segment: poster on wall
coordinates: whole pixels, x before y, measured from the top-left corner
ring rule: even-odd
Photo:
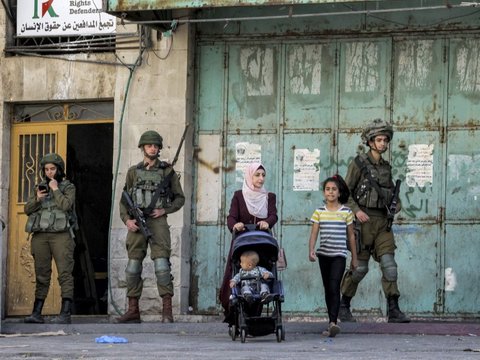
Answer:
[[[247,142],[240,142],[236,144],[236,166],[235,164],[236,172],[236,182],[243,183],[245,169],[249,164],[254,162],[261,163],[261,145]]]
[[[293,191],[318,191],[320,184],[320,173],[319,169],[320,150],[315,148],[312,152],[308,149],[294,149],[294,164],[293,187]]]
[[[434,144],[413,144],[409,146],[409,150],[407,162],[407,167],[406,182],[409,187],[419,187],[432,186],[433,180],[433,158]]]
[[[17,0],[17,37],[24,37],[66,36],[85,35],[91,35],[114,34],[116,30],[116,18],[102,11],[102,0]]]

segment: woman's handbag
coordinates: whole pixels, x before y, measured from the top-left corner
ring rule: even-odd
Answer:
[[[277,266],[277,271],[282,271],[287,269],[287,259],[286,257],[284,248],[280,248],[278,253]]]

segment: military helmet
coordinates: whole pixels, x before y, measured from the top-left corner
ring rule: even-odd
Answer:
[[[369,141],[374,139],[377,135],[384,135],[388,137],[389,141],[393,139],[393,129],[390,123],[384,121],[380,119],[376,119],[366,126],[361,135],[363,143],[368,145]]]
[[[143,133],[140,138],[138,145],[139,148],[143,146],[143,145],[152,144],[159,146],[161,150],[163,146],[163,140],[161,136],[160,136],[158,132],[151,130],[150,130]]]
[[[43,169],[46,164],[51,163],[56,165],[63,172],[65,169],[65,164],[61,156],[55,153],[51,153],[44,155],[40,162],[40,165],[42,169]]]

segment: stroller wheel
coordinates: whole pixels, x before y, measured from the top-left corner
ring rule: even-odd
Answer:
[[[277,342],[280,342],[285,339],[283,328],[282,326],[278,326],[276,329],[276,336]]]
[[[242,344],[243,343],[245,343],[246,339],[246,330],[242,328],[240,334]]]
[[[236,327],[237,326],[233,325],[231,327],[230,325],[228,332],[229,330],[229,334],[231,337],[232,341],[235,341],[237,336]]]

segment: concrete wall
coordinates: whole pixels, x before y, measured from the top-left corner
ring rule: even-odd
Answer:
[[[181,26],[172,37],[156,40],[157,36],[156,31],[152,31],[153,49],[144,53],[141,65],[134,70],[128,94],[123,120],[123,130],[120,134],[120,122],[122,118],[122,108],[130,73],[125,69],[118,70],[115,97],[115,139],[121,138],[120,144],[117,140],[114,147],[114,172],[116,159],[120,156],[120,164],[117,171],[118,178],[115,185],[115,205],[112,224],[110,266],[111,298],[109,312],[115,314],[118,310],[124,311],[127,305],[124,269],[128,260],[125,248],[126,228],[120,218],[117,206],[128,168],[142,160],[142,153],[137,146],[139,138],[144,131],[152,129],[158,131],[164,139],[163,149],[160,158],[168,161],[172,161],[191,111],[191,96],[193,76],[191,76],[192,48],[189,43],[193,37],[188,26]],[[192,123],[175,168],[180,175],[186,198],[185,207],[168,217],[172,240],[172,251],[171,260],[174,279],[175,295],[173,299],[174,313],[185,313],[188,308],[188,300],[190,269],[190,222],[192,185],[191,176],[192,159],[183,155],[192,152],[191,146],[193,133]],[[143,266],[144,291],[139,303],[143,319],[155,320],[161,311],[161,303],[157,289],[153,265],[149,252]],[[123,51],[116,54],[124,61],[134,64],[139,54],[135,51]]]

